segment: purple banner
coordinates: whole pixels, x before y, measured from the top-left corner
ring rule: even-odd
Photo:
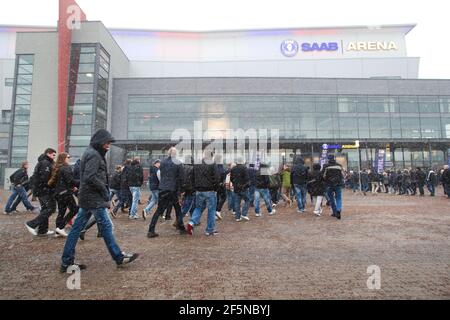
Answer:
[[[321,168],[323,168],[323,167],[327,162],[328,149],[328,145],[326,144],[325,143],[322,147],[322,151],[320,161]]]
[[[377,171],[378,173],[382,173],[384,171],[385,163],[385,159],[386,153],[385,155],[385,150],[378,150],[377,157]]]

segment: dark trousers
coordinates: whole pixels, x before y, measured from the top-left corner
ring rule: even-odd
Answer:
[[[56,221],[56,227],[60,229],[63,229],[74,216],[76,215],[78,211],[78,207],[75,200],[74,196],[71,194],[67,194],[63,195],[58,195],[55,197],[58,205],[58,215]],[[66,214],[66,210],[69,209],[69,211],[67,215]]]
[[[178,202],[178,196],[176,191],[171,191],[165,190],[159,192],[158,206],[156,211],[153,216],[149,228],[149,232],[155,232],[155,228],[159,217],[171,204],[174,208],[176,213],[176,217],[179,231],[185,229],[183,222],[183,217],[180,206]]]
[[[418,190],[419,188],[420,195],[424,195],[425,191],[424,193],[424,183],[419,183],[418,186]]]
[[[217,198],[216,211],[221,212],[223,206],[227,199],[226,192],[226,191],[225,187],[219,187],[219,189],[217,191]]]
[[[38,234],[46,234],[48,230],[49,218],[56,210],[56,202],[55,198],[53,194],[45,195],[38,197],[41,206],[41,210],[39,215],[34,219],[26,223],[30,226],[30,227],[34,229],[38,227]]]

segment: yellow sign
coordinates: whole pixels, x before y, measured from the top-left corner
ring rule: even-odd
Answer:
[[[359,141],[357,140],[354,145],[342,145],[342,149],[355,149],[359,148]]]

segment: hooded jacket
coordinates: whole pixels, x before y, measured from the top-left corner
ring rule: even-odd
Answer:
[[[325,183],[326,186],[331,187],[336,187],[341,186],[341,188],[344,184],[343,177],[342,166],[335,161],[337,160],[332,159],[327,162],[329,163],[324,165],[323,170],[323,179]]]
[[[239,193],[244,191],[248,189],[250,185],[250,181],[248,171],[244,164],[239,164],[237,165],[231,169],[230,178],[231,182],[233,185],[234,191],[235,193]]]
[[[143,170],[139,162],[135,161],[133,161],[127,172],[126,180],[127,180],[129,187],[141,187],[143,184],[143,179],[144,177]]]
[[[100,208],[105,208],[109,207],[109,179],[105,157],[107,150],[103,149],[103,145],[109,142],[114,142],[115,140],[107,130],[99,129],[92,137],[89,146],[84,153],[81,159],[80,170],[81,178],[79,196],[79,207],[87,209]]]
[[[323,196],[325,192],[325,187],[319,164],[314,164],[313,167],[313,171],[309,172],[308,175],[308,180],[307,187],[309,192],[311,196]]]
[[[53,189],[47,185],[50,178],[54,163],[53,159],[44,154],[43,154],[38,157],[38,162],[34,170],[33,177],[33,185],[34,183],[33,190],[34,196],[39,197],[49,195],[53,193]]]
[[[295,161],[293,168],[292,166],[291,175],[291,183],[294,185],[306,185],[308,180],[308,170],[309,169],[304,166],[304,160],[301,158],[296,158]]]

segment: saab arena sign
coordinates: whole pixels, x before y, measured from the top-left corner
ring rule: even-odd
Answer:
[[[303,52],[320,51],[336,51],[340,48],[339,47],[337,42],[324,42],[320,43],[318,42],[314,42],[312,43],[302,43],[301,46]]]
[[[384,50],[382,51],[398,50],[398,48],[397,44],[393,41],[383,41],[385,42],[377,41],[371,41],[367,42],[362,41],[358,42],[350,42],[347,47],[347,51],[379,51]]]

